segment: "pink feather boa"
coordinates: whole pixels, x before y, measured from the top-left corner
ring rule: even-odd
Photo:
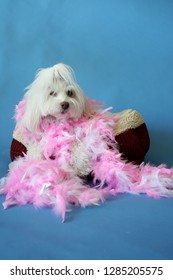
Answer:
[[[42,121],[41,125],[42,137],[34,137],[41,147],[43,159],[39,160],[32,159],[27,156],[18,159],[11,163],[9,173],[7,177],[7,183],[1,187],[1,193],[6,193],[6,199],[4,203],[4,208],[18,204],[22,205],[30,203],[38,207],[52,207],[57,214],[61,216],[64,222],[66,212],[70,206],[71,203],[85,207],[89,205],[97,205],[105,200],[107,196],[125,192],[137,194],[144,193],[155,198],[163,196],[168,197],[173,197],[173,168],[169,169],[162,165],[156,167],[148,164],[137,166],[131,163],[127,163],[121,159],[121,155],[118,151],[113,133],[113,129],[116,119],[106,117],[103,112],[95,114],[94,119],[83,117],[76,121],[61,122],[61,123]],[[89,159],[89,167],[92,172],[95,188],[85,184],[82,178],[78,177],[74,171],[73,156],[73,148],[76,142],[82,144],[87,154],[87,159]],[[19,107],[18,111],[17,120],[21,119],[23,114]],[[25,130],[24,135],[27,138],[31,138],[31,133]]]

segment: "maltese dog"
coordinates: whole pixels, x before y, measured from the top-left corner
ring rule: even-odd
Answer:
[[[38,75],[37,73],[36,78],[31,85],[27,87],[26,98],[26,107],[24,116],[22,121],[23,125],[31,131],[35,132],[39,132],[39,125],[42,118],[57,119],[58,121],[72,119],[76,120],[82,116],[91,116],[92,112],[85,95],[79,85],[75,82],[73,70],[70,66],[60,63],[49,68],[39,70]]]
[[[23,127],[32,133],[37,135],[41,134],[41,124],[42,120],[47,120],[48,122],[52,122],[56,121],[58,123],[71,120],[76,121],[82,117],[92,117],[95,113],[94,107],[91,103],[75,80],[73,69],[69,66],[60,62],[52,67],[39,70],[34,81],[27,87],[27,91],[24,98],[25,100],[24,113],[21,120],[17,124],[17,133],[21,134],[25,134],[21,128]],[[73,165],[78,175],[86,175],[89,169],[87,155],[84,145],[80,142],[75,142],[78,144],[74,145],[73,154]],[[38,159],[44,158],[38,141],[30,141],[24,144],[27,146],[27,155],[33,158]],[[79,153],[83,155],[82,157],[79,157]]]

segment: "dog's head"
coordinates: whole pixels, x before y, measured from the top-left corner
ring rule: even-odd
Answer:
[[[75,81],[72,68],[67,65],[61,63],[49,68],[41,69],[37,74],[35,79],[32,84],[28,86],[27,91],[25,96],[26,100],[26,104],[25,113],[22,122],[25,127],[34,132],[38,131],[40,122],[42,118],[47,117],[57,118],[58,120],[67,119],[65,120],[72,119],[76,120],[82,116],[91,116],[93,112],[89,104],[85,95],[79,85]]]

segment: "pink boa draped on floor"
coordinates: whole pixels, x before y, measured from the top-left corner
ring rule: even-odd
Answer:
[[[121,155],[118,151],[114,136],[112,132],[115,124],[115,119],[106,117],[103,113],[97,113],[93,119],[83,117],[77,121],[71,121],[58,123],[54,122],[42,122],[42,138],[34,140],[39,143],[43,155],[43,159],[33,159],[26,155],[22,158],[19,158],[10,164],[10,170],[8,175],[6,184],[2,186],[0,192],[6,194],[6,199],[4,203],[4,208],[17,204],[22,205],[30,203],[38,207],[52,207],[57,214],[61,216],[64,222],[66,212],[70,207],[71,203],[80,206],[97,205],[104,200],[108,196],[126,192],[136,194],[144,193],[152,197],[173,197],[173,168],[169,169],[162,165],[157,167],[147,164],[138,166],[131,163],[127,163],[121,159]],[[85,184],[83,178],[76,175],[73,149],[77,144],[81,147],[77,161],[82,161],[88,169],[88,172],[92,172],[94,187]]]

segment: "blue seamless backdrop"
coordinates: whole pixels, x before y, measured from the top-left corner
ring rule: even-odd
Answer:
[[[44,0],[0,0],[0,125],[1,129],[0,140],[0,176],[6,175],[10,161],[9,152],[13,129],[15,124],[13,118],[15,105],[21,100],[26,86],[31,83],[38,68],[48,67],[59,62],[63,62],[70,65],[74,70],[78,82],[89,97],[104,102],[105,106],[113,106],[114,113],[129,108],[138,110],[144,118],[148,127],[151,140],[150,150],[147,155],[146,160],[154,164],[165,163],[169,166],[173,166],[173,120],[172,116],[173,104],[173,0]],[[172,201],[156,200],[151,200],[144,197],[137,198],[127,196],[115,202],[111,201],[100,208],[77,211],[77,222],[68,223],[63,227],[57,227],[56,218],[48,212],[37,212],[32,221],[30,219],[33,209],[27,206],[22,209],[18,207],[2,212],[0,219],[0,225],[4,226],[4,234],[0,243],[1,247],[0,258],[120,258],[173,258],[172,236],[170,226]],[[95,250],[88,247],[90,243],[89,237],[94,238]],[[97,230],[98,212],[102,216],[98,224],[100,240],[97,237]],[[78,232],[79,245],[75,247],[72,242],[77,242],[76,232]],[[56,236],[57,232],[66,237],[66,241]],[[106,246],[101,252],[99,240]],[[161,245],[160,240],[164,237],[168,242]],[[112,248],[112,241],[114,236],[117,241]],[[60,246],[58,251],[54,251],[55,245]],[[72,237],[67,243],[69,231]],[[87,247],[82,243],[84,237]],[[164,204],[164,214],[161,209]],[[6,226],[9,222],[11,229]],[[23,228],[20,232],[18,225]],[[128,216],[132,214],[133,220]],[[52,226],[56,232],[51,231]],[[47,223],[46,229],[43,222]],[[29,239],[26,243],[25,236]],[[136,231],[136,223],[139,231]],[[109,230],[109,234],[103,230]],[[12,229],[13,235],[9,235]],[[4,246],[8,245],[8,251]],[[141,211],[140,202],[143,207]],[[167,226],[169,222],[169,231]]]

